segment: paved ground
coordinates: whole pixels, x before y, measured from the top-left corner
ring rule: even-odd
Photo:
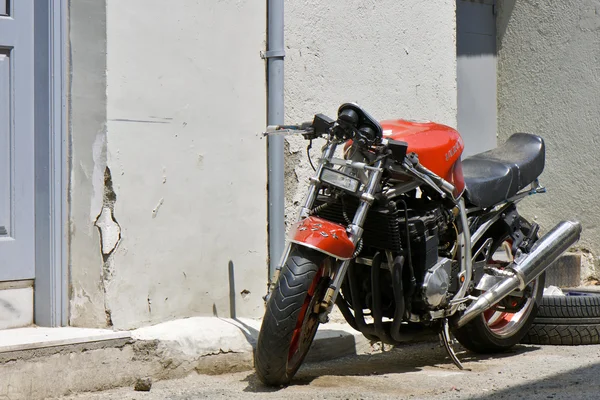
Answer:
[[[217,376],[195,375],[179,380],[155,382],[150,392],[136,392],[129,388],[64,397],[60,400],[142,400],[245,399],[384,399],[392,398],[409,399],[519,399],[596,399],[600,397],[600,346],[557,347],[553,346],[519,346],[510,353],[493,357],[483,357],[461,352],[460,357],[471,371],[459,371],[449,360],[442,349],[436,343],[413,345],[379,354],[349,357],[329,362],[307,365],[302,368],[291,386],[277,390],[263,387],[257,380],[253,372],[247,372]]]

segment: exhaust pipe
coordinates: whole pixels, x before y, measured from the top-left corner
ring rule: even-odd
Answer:
[[[522,290],[543,272],[564,252],[579,240],[582,229],[580,222],[564,221],[556,226],[539,240],[535,244],[530,252],[521,256],[508,266],[506,271],[514,274],[498,283],[480,296],[466,310],[456,323],[456,327],[462,327],[516,289]]]

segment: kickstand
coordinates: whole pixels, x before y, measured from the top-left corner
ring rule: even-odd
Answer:
[[[454,350],[451,346],[451,342],[449,328],[448,321],[445,317],[442,321],[442,327],[441,331],[439,335],[442,342],[449,356],[455,365],[461,370],[466,370],[462,364],[458,358]]]

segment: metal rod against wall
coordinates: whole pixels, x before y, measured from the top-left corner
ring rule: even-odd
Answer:
[[[54,159],[53,177],[55,182],[53,186],[54,206],[53,222],[54,274],[57,281],[57,291],[55,295],[57,311],[54,326],[67,326],[69,319],[69,304],[67,244],[68,240],[66,222],[68,218],[66,186],[68,181],[67,128],[67,80],[66,76],[67,60],[67,20],[68,0],[54,0],[51,6],[53,15],[54,46],[53,51],[54,55],[53,64],[54,88],[53,92],[54,98],[53,106],[54,118],[53,153]]]
[[[268,0],[267,7],[267,84],[267,125],[273,125],[283,124],[284,118],[284,0]],[[269,280],[272,278],[285,245],[285,228],[284,221],[285,217],[284,196],[284,138],[278,135],[268,136],[268,205],[269,247]]]

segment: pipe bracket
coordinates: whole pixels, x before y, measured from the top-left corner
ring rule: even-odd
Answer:
[[[280,50],[276,50],[260,51],[260,56],[262,59],[277,58],[285,58],[285,50],[281,49]]]

